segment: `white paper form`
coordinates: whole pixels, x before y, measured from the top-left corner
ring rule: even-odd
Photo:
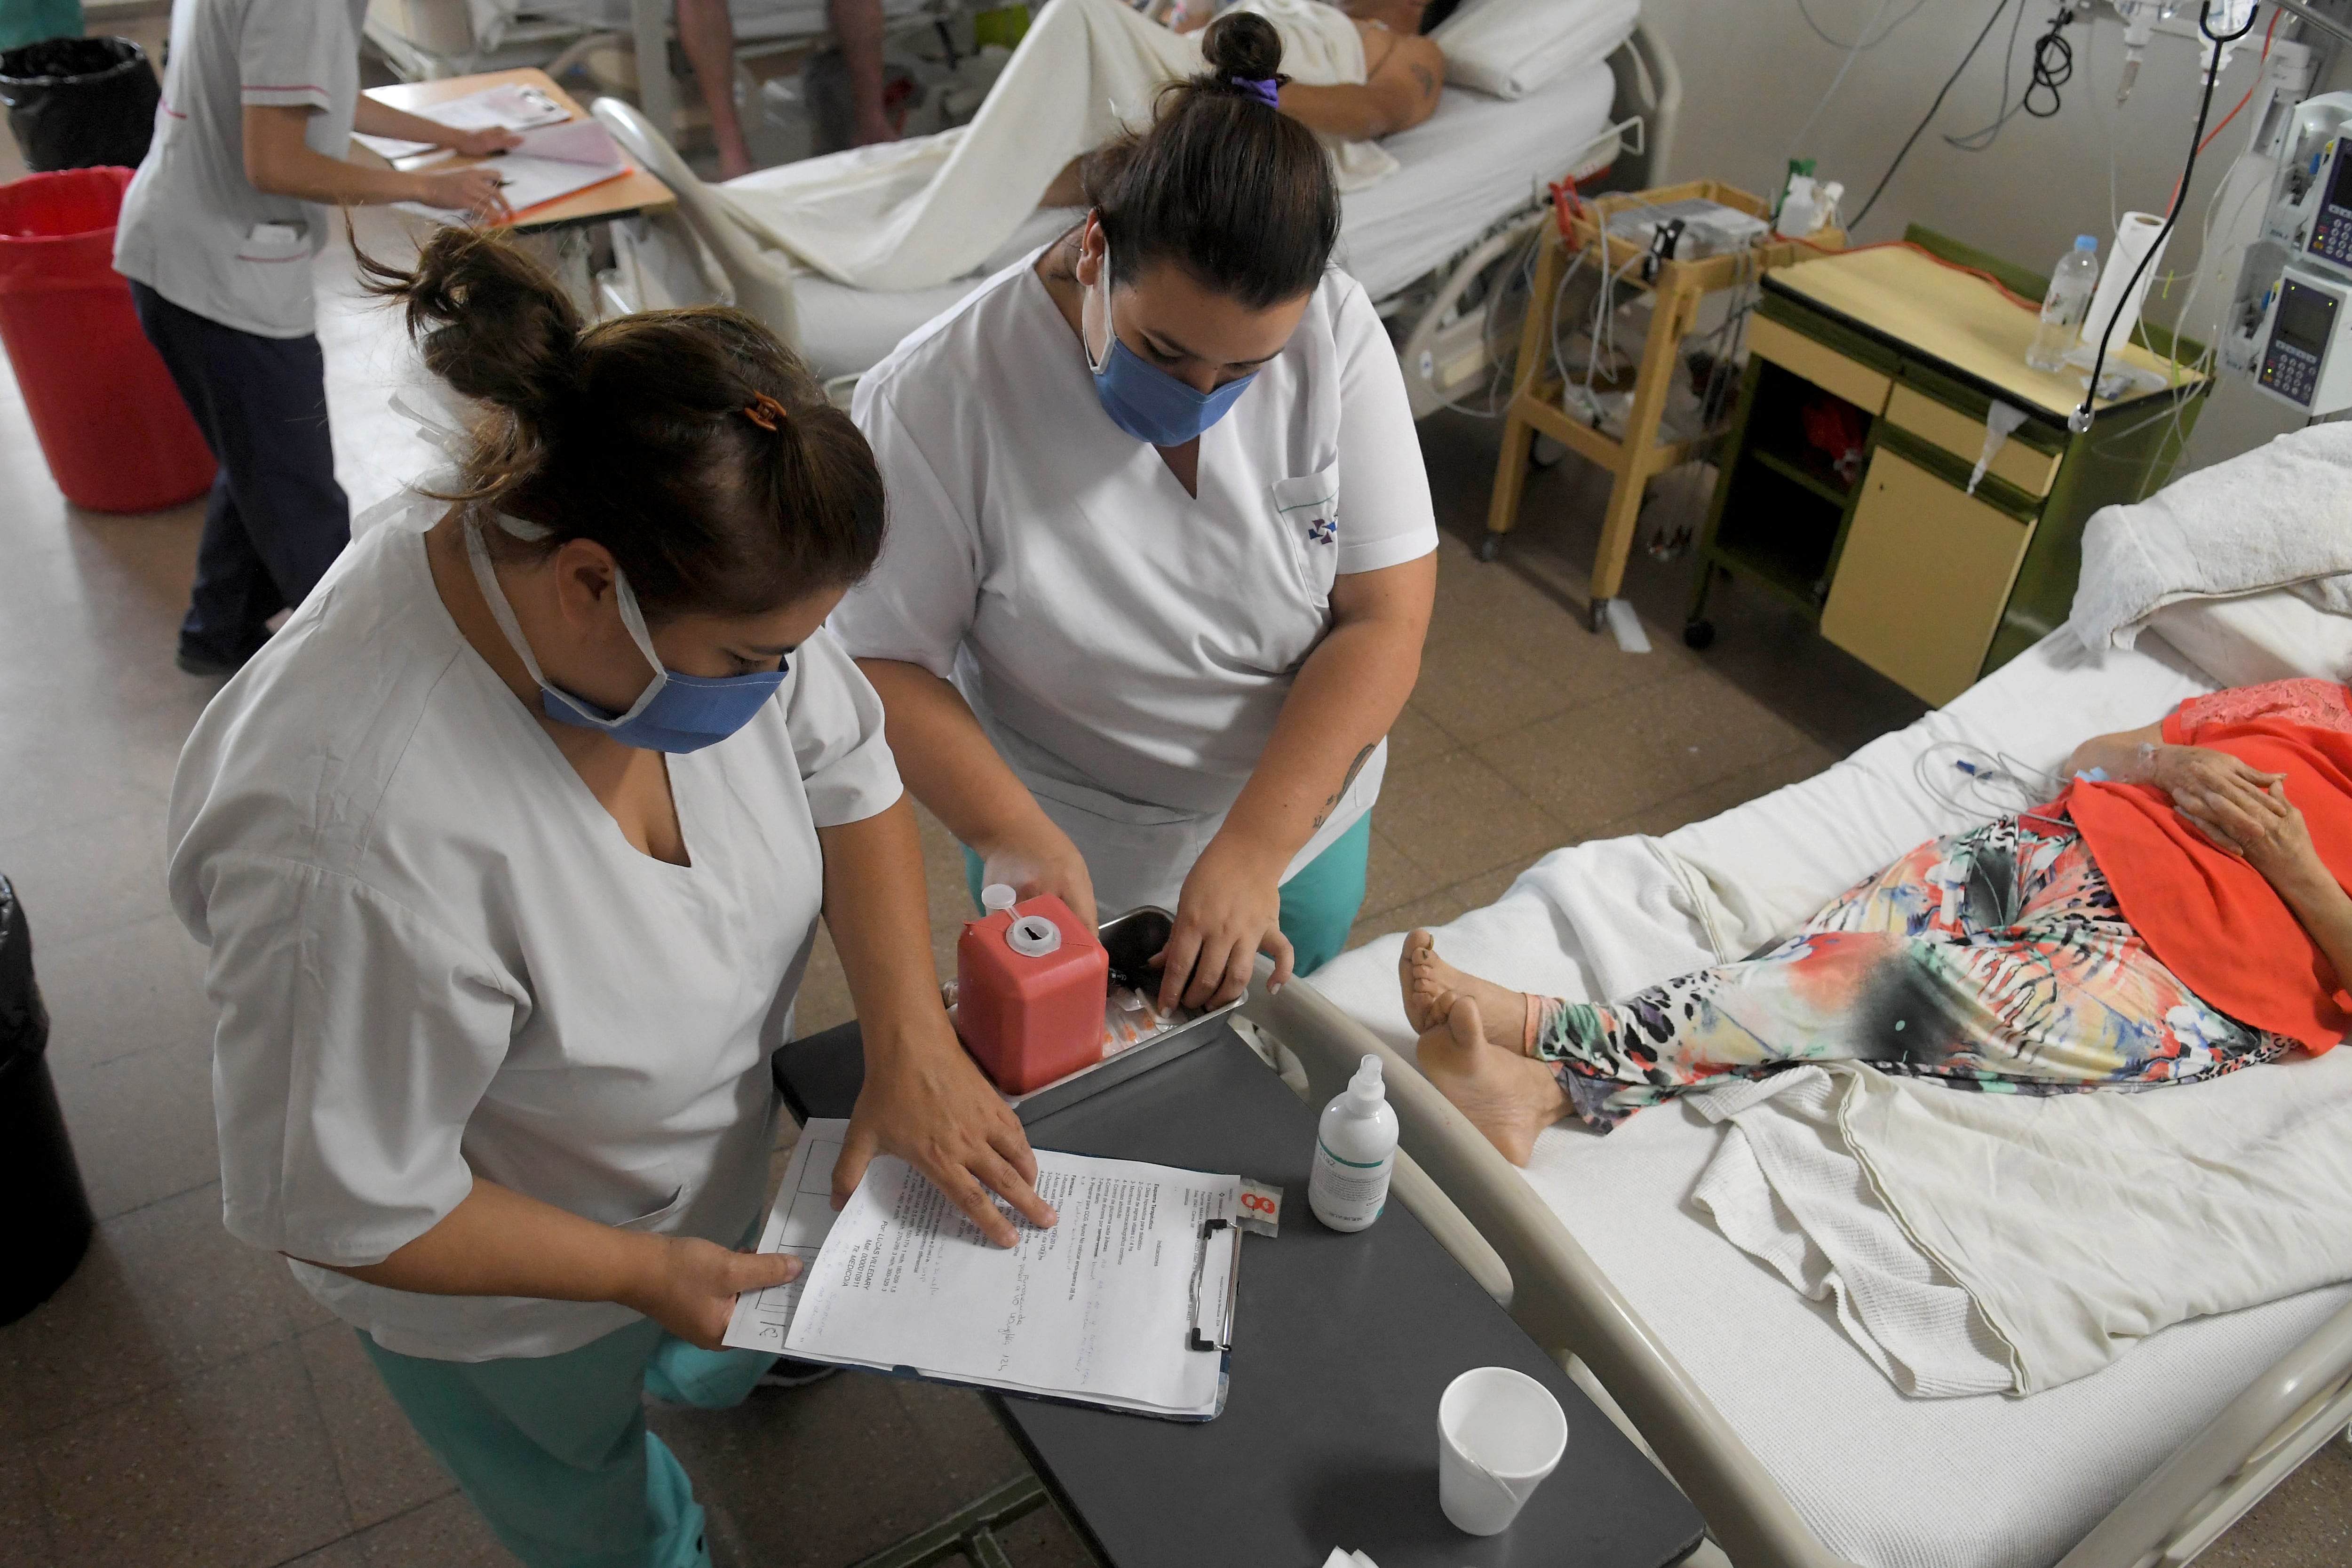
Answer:
[[[413,111],[422,118],[462,131],[504,128],[520,131],[569,120],[569,111],[548,94],[526,84],[509,83]],[[433,150],[433,144],[354,132],[352,139],[391,161]]]
[[[832,1172],[845,1138],[846,1120],[814,1118],[803,1127],[756,1249],[760,1254],[788,1252],[803,1260],[803,1273],[792,1283],[739,1296],[724,1344],[746,1349],[781,1352],[804,1285],[836,1217],[830,1203]]]
[[[1039,1150],[1039,1192],[1060,1215],[1057,1226],[1042,1230],[1014,1217],[1021,1239],[1013,1249],[995,1248],[929,1183],[898,1159],[877,1157],[845,1211],[831,1219],[814,1263],[798,1284],[740,1301],[727,1343],[772,1350],[780,1326],[787,1354],[1181,1417],[1212,1416],[1220,1405],[1224,1358],[1220,1349],[1192,1349],[1195,1324],[1223,1335],[1237,1251],[1230,1224],[1238,1212],[1240,1178]],[[809,1174],[786,1173],[793,1202],[772,1215],[761,1250],[814,1233],[815,1220],[792,1221],[805,1185],[830,1178],[830,1155]],[[813,1121],[803,1142],[825,1136]]]

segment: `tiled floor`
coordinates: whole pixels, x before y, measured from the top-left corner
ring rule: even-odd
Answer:
[[[169,664],[199,522],[195,508],[134,519],[77,512],[52,488],[12,378],[0,383],[0,861],[28,909],[54,1028],[51,1062],[102,1228],[88,1261],[50,1303],[0,1332],[0,1560],[13,1568],[462,1565],[509,1562],[390,1404],[351,1335],[293,1287],[281,1267],[221,1230],[199,952],[165,910],[162,888],[161,816],[177,747],[211,690]],[[1546,848],[1589,837],[1671,828],[1802,776],[1918,711],[1916,702],[1825,646],[1794,618],[1734,591],[1720,601],[1718,645],[1702,658],[1674,639],[1692,567],[1637,558],[1628,588],[1658,646],[1637,657],[1582,630],[1574,613],[1602,489],[1572,461],[1538,478],[1506,561],[1480,567],[1462,542],[1480,528],[1492,462],[1492,426],[1448,416],[1423,428],[1445,526],[1439,608],[1420,689],[1396,729],[1360,936],[1444,919],[1490,900]],[[744,1560],[778,1568],[841,1564],[927,1522],[1018,1470],[1018,1456],[971,1394],[847,1375],[725,1414],[656,1413]],[[384,319],[355,307],[345,258],[331,254],[320,270],[340,463],[357,508],[424,466],[426,451],[382,403],[396,347]],[[2352,1459],[2335,1446],[2223,1541],[2209,1562],[2297,1567],[2352,1561]],[[929,827],[935,938],[943,954],[965,910],[955,847]],[[1013,1541],[1023,1568],[1058,1568],[1083,1561],[1071,1534],[1047,1513],[1024,1521]],[[828,949],[813,972],[800,1016],[812,1030],[849,1016],[846,994]],[[1689,515],[1698,494],[1684,486],[1657,503],[1664,517]],[[362,226],[364,243],[396,252],[398,238],[380,220]]]

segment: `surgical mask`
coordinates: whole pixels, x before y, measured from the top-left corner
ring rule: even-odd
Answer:
[[[1132,437],[1157,447],[1179,447],[1196,439],[1223,416],[1256,377],[1255,371],[1204,394],[1140,358],[1118,338],[1112,315],[1110,266],[1107,250],[1103,264],[1103,315],[1109,344],[1098,362],[1090,344],[1082,341],[1099,401],[1111,420]]]
[[[654,671],[654,679],[625,712],[616,714],[548,682],[523,635],[492,567],[477,517],[468,514],[465,523],[466,544],[475,578],[500,630],[541,690],[542,712],[555,721],[602,731],[626,746],[671,753],[691,752],[728,738],[751,721],[784,679],[788,668],[721,678],[695,677],[670,670],[662,664],[646,630],[637,601],[624,574],[614,566],[615,598],[625,626]],[[545,538],[548,530],[519,519],[494,513],[500,528],[520,540]]]

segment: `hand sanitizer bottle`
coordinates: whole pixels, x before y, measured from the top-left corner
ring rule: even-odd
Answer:
[[[1348,1089],[1329,1102],[1321,1115],[1308,1194],[1311,1211],[1326,1226],[1347,1233],[1370,1226],[1383,1211],[1399,1138],[1395,1114],[1386,1100],[1380,1058],[1366,1054]]]

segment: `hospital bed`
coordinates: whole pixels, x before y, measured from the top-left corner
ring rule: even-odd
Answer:
[[[363,37],[404,80],[430,80],[520,67],[538,67],[559,78],[573,67],[610,55],[624,88],[635,95],[653,125],[673,125],[675,107],[670,69],[644,72],[639,64],[647,58],[666,60],[670,49],[674,0],[371,0],[363,24]],[[830,40],[827,0],[729,0],[739,58],[814,51]],[[960,0],[883,0],[888,38],[940,26],[982,5],[966,5]]]
[[[1524,97],[1507,100],[1448,86],[1430,121],[1382,142],[1401,171],[1346,197],[1339,262],[1361,280],[1391,324],[1419,416],[1483,378],[1490,342],[1507,344],[1517,333],[1490,328],[1486,292],[1506,281],[1549,209],[1543,204],[1551,181],[1607,175],[1608,185],[1655,184],[1670,151],[1681,97],[1674,60],[1646,27],[1638,26],[1624,45]],[[740,223],[637,110],[609,98],[593,109],[633,155],[677,191],[681,218],[721,269],[737,305],[768,323],[826,377],[845,386],[887,354],[906,334],[951,306],[994,270],[1066,228],[1074,214],[1041,210],[980,270],[939,288],[902,293],[857,289],[800,268]],[[620,293],[609,304],[623,310],[687,300]],[[761,171],[735,183],[752,189],[772,174]]]
[[[1339,1091],[1364,1052],[1382,1056],[1408,1155],[1396,1189],[1538,1338],[1596,1386],[1707,1518],[1712,1546],[1741,1568],[2147,1568],[2185,1563],[2352,1418],[2352,1285],[2168,1328],[2095,1375],[2026,1398],[1906,1399],[1843,1335],[1832,1315],[1727,1242],[1687,1200],[1724,1131],[1682,1102],[1642,1111],[1605,1138],[1569,1125],[1546,1131],[1528,1169],[1513,1168],[1414,1070],[1395,976],[1400,936],[1359,948],[1273,998],[1254,992],[1244,1015],[1291,1053],[1294,1083],[1313,1103]],[[2284,592],[2166,608],[2135,649],[2092,656],[2062,629],[1951,703],[1811,779],[1667,836],[1590,842],[1547,856],[1496,902],[1436,931],[1440,952],[1506,984],[1569,996],[1614,993],[1755,949],[1904,849],[1975,819],[1926,787],[1953,742],[2053,770],[2083,737],[2147,724],[2186,696],[2313,667],[2270,625]]]

